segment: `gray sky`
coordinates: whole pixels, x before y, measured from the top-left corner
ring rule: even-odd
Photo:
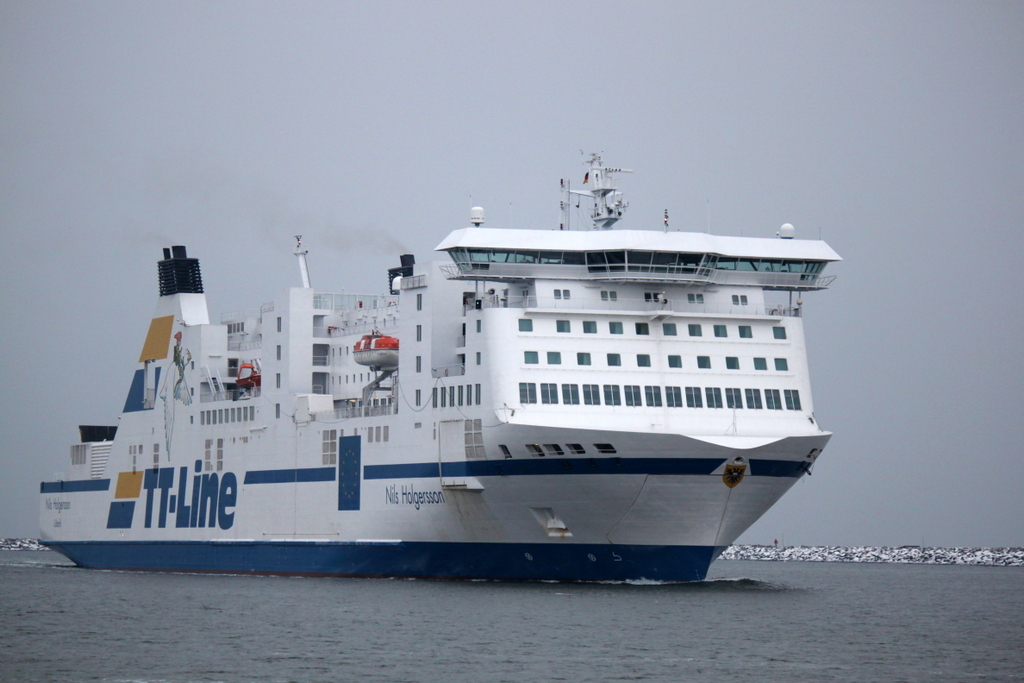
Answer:
[[[400,251],[414,251],[422,261],[451,229],[466,226],[470,206],[485,206],[490,227],[556,227],[559,177],[582,180],[581,151],[603,151],[606,162],[636,170],[621,180],[631,206],[622,228],[658,228],[666,208],[673,228],[707,230],[722,234],[772,236],[783,221],[795,223],[798,237],[824,237],[845,259],[831,290],[804,296],[816,416],[835,436],[816,468],[740,540],[794,544],[1024,545],[1024,419],[1020,417],[1024,166],[1024,2],[764,2],[71,3],[0,1],[0,484],[0,536],[38,536],[38,482],[63,469],[78,424],[116,424],[157,295],[155,263],[163,246],[185,244],[201,261],[211,313],[256,309],[282,286],[299,284],[290,236],[304,234],[316,289],[381,291]]]

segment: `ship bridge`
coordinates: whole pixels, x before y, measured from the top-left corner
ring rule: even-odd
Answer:
[[[770,290],[806,291],[826,289],[834,276],[823,276],[822,271],[829,262],[842,260],[824,241],[720,236],[698,233],[643,231],[595,231],[585,232],[466,228],[452,232],[435,250],[448,253],[453,262],[442,269],[448,279],[514,282],[538,278],[556,280],[671,283],[695,286],[712,285],[750,286]]]

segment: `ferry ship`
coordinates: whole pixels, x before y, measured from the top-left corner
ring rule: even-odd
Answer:
[[[773,239],[674,231],[611,229],[627,209],[612,169],[594,154],[581,191],[563,181],[563,224],[548,230],[487,228],[481,208],[471,211],[471,226],[449,233],[426,264],[403,254],[376,294],[331,293],[312,288],[301,236],[295,245],[302,281],[250,313],[228,313],[211,323],[198,261],[182,245],[164,249],[158,268],[159,296],[117,426],[81,426],[64,473],[40,484],[41,540],[82,567],[141,570],[347,576],[562,581],[702,581],[715,558],[811,469],[831,436],[815,419],[803,330],[803,294],[829,286],[823,268],[840,257],[821,240],[797,240],[787,223]],[[569,207],[584,198],[593,205],[589,229],[568,230]]]

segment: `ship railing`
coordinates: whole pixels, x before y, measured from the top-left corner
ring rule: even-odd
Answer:
[[[597,301],[592,300],[529,296],[523,297],[500,297],[496,295],[487,295],[479,299],[471,301],[464,306],[465,311],[482,308],[507,308],[540,309],[575,311],[607,311],[645,313],[655,316],[662,313],[706,315],[767,316],[800,317],[801,311],[799,306],[794,306],[767,304],[731,304],[691,303],[685,300],[670,299],[646,300],[621,298]]]
[[[330,357],[327,355],[321,355],[317,354],[312,356],[312,366],[330,366]]]
[[[326,411],[314,413],[314,419],[318,421],[327,422],[334,420],[355,418],[362,417],[375,417],[393,415],[398,413],[398,403],[393,404],[362,406],[356,405],[337,408],[331,411]]]
[[[433,367],[432,366],[431,373],[432,378],[439,378],[453,376],[461,376],[465,374],[465,364],[456,364]]]
[[[222,401],[236,401],[259,397],[262,395],[259,386],[248,390],[235,388],[218,391],[200,392],[200,403],[206,403]]]
[[[262,335],[258,335],[256,338],[247,340],[237,341],[228,341],[228,350],[233,351],[245,351],[258,349],[262,348]]]

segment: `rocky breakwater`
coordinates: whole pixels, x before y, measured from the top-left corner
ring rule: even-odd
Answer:
[[[909,546],[889,547],[811,546],[789,546],[734,545],[726,549],[719,558],[729,560],[837,562],[896,563],[996,566],[1024,566],[1024,548],[948,548]]]

